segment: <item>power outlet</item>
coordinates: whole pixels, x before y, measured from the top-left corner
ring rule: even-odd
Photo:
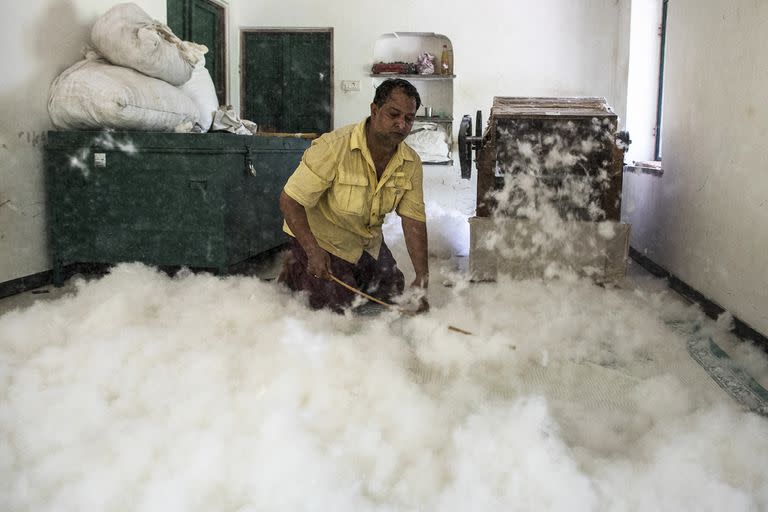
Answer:
[[[360,91],[360,81],[350,80],[341,80],[341,89],[346,92],[353,91]]]

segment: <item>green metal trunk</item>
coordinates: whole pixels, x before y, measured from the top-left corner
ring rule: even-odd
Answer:
[[[54,279],[58,285],[62,279],[62,266],[74,262],[110,263],[136,261],[152,265],[185,266],[216,269],[225,274],[230,265],[279,246],[285,241],[278,198],[283,185],[298,164],[309,140],[287,137],[244,136],[225,133],[192,134],[126,132],[49,132],[45,151],[46,183]]]

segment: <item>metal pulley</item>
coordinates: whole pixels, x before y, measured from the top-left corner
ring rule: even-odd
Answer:
[[[471,176],[472,150],[475,150],[475,155],[477,159],[477,152],[482,148],[482,114],[479,109],[476,114],[476,125],[475,136],[472,136],[472,120],[470,115],[464,115],[460,124],[458,136],[458,148],[461,173],[461,177],[469,180]]]

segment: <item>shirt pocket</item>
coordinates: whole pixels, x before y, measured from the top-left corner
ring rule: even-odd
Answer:
[[[362,216],[366,213],[369,191],[368,177],[360,173],[351,172],[350,170],[343,166],[338,169],[337,181],[334,183],[333,190],[334,206],[342,213]]]
[[[382,186],[381,208],[380,212],[382,216],[394,210],[399,203],[405,192],[412,189],[412,181],[406,177],[404,173],[396,173]]]

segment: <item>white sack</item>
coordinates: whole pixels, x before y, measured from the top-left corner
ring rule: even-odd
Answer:
[[[450,161],[449,153],[450,149],[447,142],[447,135],[443,128],[436,123],[416,121],[414,124],[411,132],[405,140],[406,144],[416,151],[422,161],[430,163],[442,163]]]
[[[214,114],[219,108],[218,100],[213,82],[209,72],[205,67],[205,60],[201,59],[198,63],[193,72],[191,79],[186,83],[178,88],[189,97],[195,104],[199,111],[199,118],[197,124],[199,131],[204,133],[210,130]]]
[[[92,29],[91,36],[92,42],[98,51],[112,63],[131,68],[174,85],[182,85],[188,81],[196,64],[207,50],[205,46],[183,41],[174,34],[169,27],[153,19],[137,5],[132,3],[117,4],[97,20]]]
[[[155,131],[177,131],[178,126],[186,124],[190,127],[198,120],[199,112],[193,101],[175,87],[163,81],[149,77],[131,69],[111,65],[102,60],[92,60],[86,59],[73,65],[56,78],[52,84],[48,107],[51,119],[56,128],[68,130],[108,128],[126,130]]]

